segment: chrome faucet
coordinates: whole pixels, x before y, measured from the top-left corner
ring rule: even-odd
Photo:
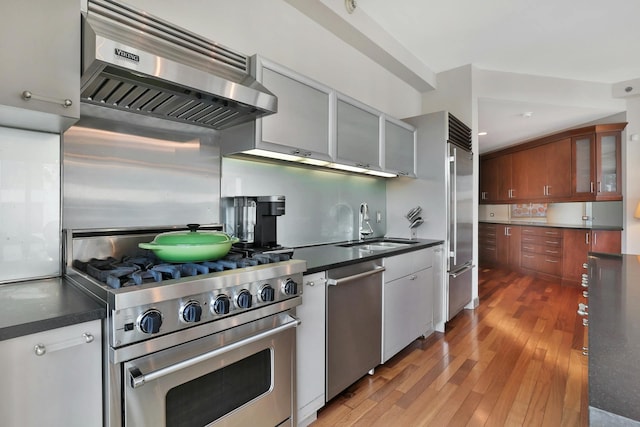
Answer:
[[[363,240],[367,237],[373,234],[372,228],[369,222],[370,218],[369,217],[369,209],[367,203],[361,203],[359,213],[359,236],[360,240]]]

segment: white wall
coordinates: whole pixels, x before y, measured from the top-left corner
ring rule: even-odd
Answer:
[[[634,212],[636,207],[640,201],[640,141],[630,141],[631,135],[640,134],[640,98],[635,97],[627,101],[627,118],[628,124],[626,130],[623,134],[622,148],[623,160],[623,191],[625,196],[623,206],[623,232],[622,247],[623,253],[636,254],[640,254],[640,219],[634,218]]]
[[[252,55],[257,53],[327,85],[395,117],[404,117],[419,114],[421,105],[420,93],[402,80],[327,30],[283,0],[245,0],[239,1],[217,0],[126,0],[129,4],[245,54]]]

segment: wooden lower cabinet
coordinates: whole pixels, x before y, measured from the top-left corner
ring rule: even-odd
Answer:
[[[479,223],[479,260],[480,266],[499,266],[561,279],[568,282],[580,282],[584,271],[583,265],[587,260],[588,252],[621,253],[621,231],[580,229],[552,227],[509,225],[489,223]]]
[[[497,225],[496,231],[497,247],[498,263],[513,269],[517,269],[520,267],[521,259],[521,226],[505,225]]]
[[[479,263],[481,266],[488,265],[496,265],[498,260],[497,255],[497,243],[496,234],[497,225],[489,223],[479,223],[478,230],[478,251]]]
[[[528,270],[545,275],[556,277],[561,277],[563,264],[562,260],[563,254],[563,229],[558,228],[530,226],[523,226],[521,231],[522,235],[521,240],[522,257],[521,266],[523,269]]]
[[[621,232],[613,230],[564,229],[565,250],[563,261],[563,269],[562,278],[567,281],[574,282],[579,282],[586,271],[582,265],[587,262],[588,252],[621,253]]]
[[[486,265],[498,265],[514,269],[520,268],[520,226],[499,224],[479,223],[479,262],[481,266]]]

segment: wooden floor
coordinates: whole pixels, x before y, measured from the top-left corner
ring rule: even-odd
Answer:
[[[588,426],[587,358],[581,354],[586,331],[576,311],[577,303],[583,300],[580,289],[507,271],[482,269],[479,274],[480,306],[474,311],[465,310],[448,324],[445,334],[437,333],[424,340],[417,340],[385,364],[377,367],[374,375],[365,377],[328,403],[318,414],[318,419],[311,426]]]

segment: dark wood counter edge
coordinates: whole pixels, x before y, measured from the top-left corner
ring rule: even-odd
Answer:
[[[307,269],[306,274],[311,274],[336,268],[359,263],[366,260],[370,260],[384,258],[411,252],[439,245],[444,244],[444,240],[419,239],[415,240],[403,239],[392,239],[395,240],[404,240],[416,242],[407,247],[401,248],[395,248],[384,251],[379,251],[357,257],[346,259],[336,262],[314,266]],[[339,246],[345,243],[331,243],[325,244],[294,248],[294,258],[296,258],[295,251],[297,249],[329,250],[338,248],[343,249],[349,249]]]
[[[579,225],[563,224],[545,223],[529,222],[519,221],[497,220],[480,220],[479,223],[490,224],[496,224],[518,226],[525,226],[544,227],[555,228],[578,229],[592,230],[611,231],[623,231],[623,226],[589,226]]]
[[[68,326],[96,320],[101,320],[106,318],[106,310],[105,306],[93,298],[78,289],[62,278],[60,286],[63,286],[75,294],[77,298],[83,300],[82,307],[71,307],[70,304],[65,304],[66,313],[57,314],[51,317],[44,316],[38,319],[38,313],[33,313],[33,320],[28,322],[22,322],[14,324],[9,324],[0,328],[0,341],[6,340]],[[30,283],[40,283],[40,280],[19,282],[14,285],[28,287]],[[6,284],[1,286],[13,285],[11,284]],[[4,303],[0,300],[0,306]],[[53,284],[50,286],[57,286]]]

